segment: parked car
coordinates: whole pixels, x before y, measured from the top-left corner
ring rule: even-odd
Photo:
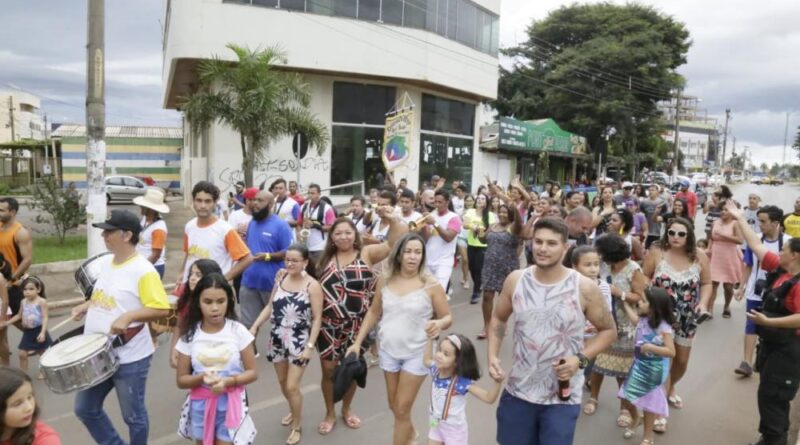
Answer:
[[[776,176],[774,177],[772,177],[770,181],[771,185],[783,185],[784,183],[784,182],[783,178]]]
[[[731,181],[735,183],[742,182],[744,179],[745,178],[741,175],[739,174],[735,174],[731,176]]]
[[[144,181],[132,176],[108,176],[105,180],[105,190],[106,198],[108,203],[115,201],[130,202],[136,197],[144,195],[147,187]]]
[[[700,173],[695,173],[691,175],[691,180],[696,183],[704,187],[708,185],[708,181],[709,179],[707,174],[706,173],[698,172]]]
[[[141,175],[134,175],[133,177],[138,179],[145,183],[148,187],[152,186],[156,186],[156,182],[155,181],[151,176]]]
[[[724,179],[721,175],[717,174],[710,177],[708,182],[708,186],[715,187],[716,187],[723,184],[724,183]]]
[[[750,179],[750,183],[759,185],[762,184],[765,178],[765,176],[763,175],[753,175]]]

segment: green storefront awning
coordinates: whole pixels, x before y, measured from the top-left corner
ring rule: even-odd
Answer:
[[[537,152],[546,151],[553,154],[576,155],[585,155],[587,150],[586,141],[584,137],[562,130],[553,119],[545,119],[534,121],[521,121],[507,117],[499,117],[498,149],[519,152]]]

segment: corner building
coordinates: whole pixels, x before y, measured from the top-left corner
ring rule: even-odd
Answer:
[[[163,63],[164,108],[179,109],[180,98],[192,92],[197,82],[197,63],[213,56],[234,60],[234,54],[224,46],[229,43],[255,48],[279,45],[288,55],[287,69],[302,73],[312,92],[311,109],[329,129],[331,141],[320,156],[312,149],[298,162],[292,149],[292,137],[275,142],[254,170],[255,185],[282,177],[306,185],[313,181],[325,188],[363,180],[365,189],[376,185],[376,179],[383,168],[381,157],[386,113],[407,93],[415,107],[409,160],[394,173],[396,179],[406,178],[414,189],[436,172],[450,179],[460,179],[475,187],[485,173],[496,174],[496,156],[480,152],[478,145],[478,110],[481,102],[496,99],[498,75],[499,0],[166,0]],[[182,157],[181,180],[187,194],[193,183],[209,178],[227,192],[242,177],[239,135],[223,125],[214,125],[196,136],[184,122],[185,150]],[[360,186],[331,189],[335,201],[360,191]]]

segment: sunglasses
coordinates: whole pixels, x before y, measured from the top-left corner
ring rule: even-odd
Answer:
[[[668,232],[667,232],[670,237],[679,237],[681,238],[686,237],[687,233],[688,232],[682,231],[668,230]]]

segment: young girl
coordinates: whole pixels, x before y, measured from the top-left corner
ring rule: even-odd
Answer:
[[[642,409],[644,420],[644,435],[641,445],[654,445],[654,423],[657,416],[666,418],[668,414],[668,405],[664,384],[669,376],[670,368],[670,360],[675,354],[672,326],[674,322],[672,300],[665,289],[650,286],[645,292],[645,297],[639,301],[635,309],[627,300],[623,305],[629,318],[637,324],[635,336],[635,358],[628,375],[618,394],[631,414],[632,419],[631,426],[625,429],[624,438],[632,438],[640,419],[636,408]]]
[[[255,381],[257,376],[252,334],[236,320],[234,294],[233,290],[221,274],[213,273],[202,278],[198,283],[189,302],[189,307],[180,339],[175,348],[178,352],[177,387],[191,390],[183,409],[179,424],[179,432],[184,438],[194,439],[197,445],[231,445],[235,436],[237,445],[253,443],[256,432],[252,420],[247,413],[246,398],[244,386]]]
[[[308,249],[304,245],[293,244],[286,251],[285,260],[286,272],[273,288],[269,302],[252,325],[250,332],[255,337],[260,326],[268,319],[272,322],[271,339],[267,347],[267,359],[273,363],[283,394],[290,406],[290,413],[281,420],[282,426],[290,425],[290,434],[286,441],[287,445],[297,444],[301,439],[301,414],[303,398],[299,387],[305,368],[312,356],[317,337],[320,331],[322,320],[323,292],[319,284],[314,278],[313,266],[310,262]]]
[[[173,369],[177,367],[178,352],[174,349],[181,334],[182,327],[186,321],[186,315],[188,311],[190,298],[197,284],[203,277],[212,273],[217,273],[222,274],[221,268],[214,260],[208,259],[201,259],[194,262],[191,267],[189,276],[186,282],[182,284],[177,292],[178,296],[177,308],[178,322],[173,329],[171,341],[171,347],[170,364]]]
[[[495,385],[489,390],[478,387],[473,383],[480,378],[479,365],[473,345],[465,336],[458,334],[451,334],[441,339],[434,357],[433,348],[433,339],[429,337],[425,348],[424,363],[432,376],[431,403],[429,411],[431,428],[428,436],[429,440],[428,445],[459,445],[468,443],[468,428],[465,411],[466,405],[466,394],[468,393],[487,403],[491,404],[496,401],[501,390],[503,377],[495,380]]]
[[[0,445],[63,445],[58,434],[47,425],[38,420],[39,414],[39,408],[36,402],[30,377],[20,370],[7,367],[0,367],[0,414],[2,421],[0,425]]]
[[[47,331],[49,316],[44,284],[38,277],[30,276],[21,283],[24,298],[18,313],[5,322],[0,322],[0,326],[11,325],[21,320],[23,330],[23,334],[18,347],[20,368],[24,371],[28,372],[28,357],[42,353],[51,345],[52,341]],[[40,380],[43,375],[39,374]]]
[[[610,285],[605,281],[599,279],[601,258],[595,248],[591,246],[578,246],[573,251],[570,259],[573,268],[581,274],[597,282],[603,296],[610,312],[612,308],[612,299]],[[583,408],[584,414],[589,415],[594,414],[597,408],[598,400],[590,396]],[[592,338],[598,331],[587,319],[584,337],[586,339]],[[584,372],[588,386],[591,377],[594,360],[591,360]]]

